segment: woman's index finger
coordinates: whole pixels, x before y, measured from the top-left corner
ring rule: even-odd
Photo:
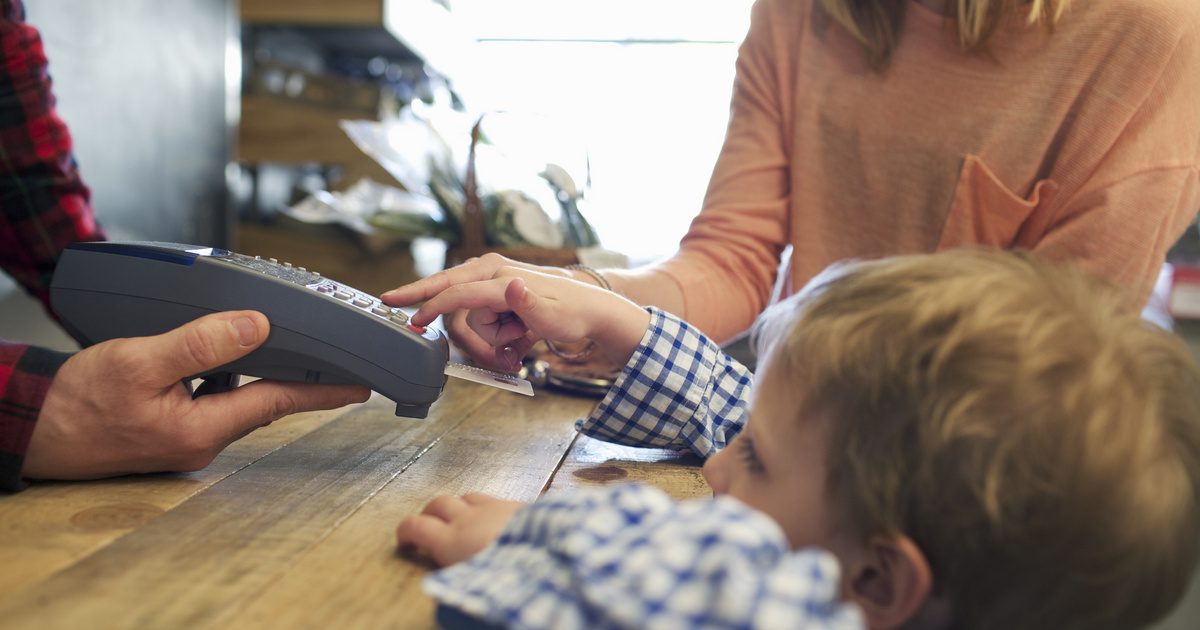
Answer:
[[[404,306],[430,299],[457,285],[489,279],[493,276],[494,270],[487,268],[476,261],[471,261],[439,272],[384,293],[381,297],[388,304],[394,306]]]

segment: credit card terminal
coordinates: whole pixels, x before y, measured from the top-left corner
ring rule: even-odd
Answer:
[[[222,249],[176,243],[127,241],[75,243],[65,248],[54,274],[50,291],[51,303],[67,329],[83,347],[115,338],[161,334],[204,315],[220,311],[252,309],[264,313],[272,325],[266,343],[247,356],[196,377],[228,373],[295,382],[364,385],[396,402],[396,415],[423,418],[443,388],[450,347],[444,335],[436,329],[411,326],[405,313],[364,292],[289,263],[240,254]]]

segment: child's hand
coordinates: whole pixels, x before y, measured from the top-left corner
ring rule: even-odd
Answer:
[[[504,266],[497,268],[489,278],[481,280],[467,279],[459,284],[451,284],[424,303],[411,319],[414,325],[426,325],[439,315],[461,309],[468,310],[467,325],[491,347],[484,353],[475,352],[473,358],[489,365],[511,370],[519,367],[519,361],[536,341],[543,339],[566,343],[590,339],[598,343],[600,355],[617,366],[626,363],[641,339],[649,323],[649,314],[639,306],[617,294],[586,283],[521,267]]]
[[[425,506],[421,514],[406,518],[399,525],[396,532],[398,545],[402,548],[411,547],[428,554],[440,566],[447,566],[470,558],[495,540],[511,518],[525,503],[500,499],[480,493],[469,493],[460,497],[442,496],[435,499]]]
[[[486,254],[384,293],[380,296],[384,302],[392,306],[406,306],[429,299],[455,285],[492,279],[501,267],[517,267],[552,275],[572,277],[571,271],[562,268],[532,265],[512,260],[493,252]],[[446,331],[457,347],[477,362],[494,369],[516,369],[506,357],[497,360],[496,349],[472,330],[466,322],[466,311],[457,311],[444,317]]]

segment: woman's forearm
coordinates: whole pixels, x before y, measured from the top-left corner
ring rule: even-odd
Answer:
[[[645,306],[654,306],[682,318],[687,318],[685,297],[679,285],[668,275],[660,271],[648,268],[634,269],[606,269],[599,271],[611,286],[612,290],[623,295],[637,304]],[[572,270],[571,274],[577,280],[595,285],[598,281],[591,277],[588,273],[578,270]]]

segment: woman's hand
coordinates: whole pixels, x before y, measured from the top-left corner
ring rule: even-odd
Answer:
[[[568,270],[558,268],[533,265],[512,260],[495,253],[487,253],[456,266],[384,293],[380,298],[387,304],[394,306],[406,306],[429,299],[455,285],[491,279],[501,267],[515,267],[563,277],[572,277]],[[473,330],[468,323],[466,311],[457,311],[444,316],[446,332],[458,348],[477,362],[493,369],[514,369],[506,358],[496,359],[496,349]]]
[[[494,542],[515,513],[526,505],[520,502],[504,500],[480,493],[471,493],[460,496],[441,496],[428,503],[420,514],[406,518],[398,526],[396,532],[398,546],[402,549],[411,548],[428,555],[439,566],[446,566],[466,560]]]
[[[641,339],[649,322],[649,314],[642,308],[621,296],[593,285],[567,278],[566,271],[520,264],[498,266],[494,263],[508,260],[500,256],[488,255],[385,294],[384,299],[390,304],[403,304],[422,295],[427,300],[412,317],[413,325],[426,325],[439,315],[462,310],[466,312],[462,321],[471,335],[457,334],[456,343],[476,361],[497,369],[516,370],[523,355],[540,339],[566,343],[590,339],[598,344],[601,356],[615,365],[624,365]]]

